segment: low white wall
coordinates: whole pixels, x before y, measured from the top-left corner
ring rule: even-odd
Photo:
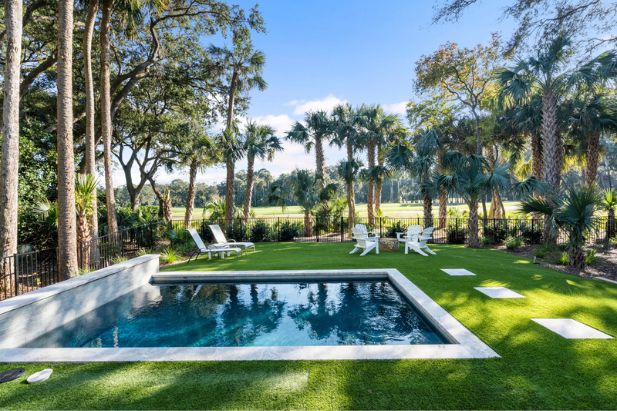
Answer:
[[[63,325],[108,302],[150,281],[151,276],[159,271],[159,255],[146,255],[77,277],[19,296],[0,302],[0,348],[17,347],[45,333]]]

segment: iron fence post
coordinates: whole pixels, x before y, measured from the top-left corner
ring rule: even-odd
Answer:
[[[344,219],[341,215],[340,222],[340,228],[341,242],[344,242]]]

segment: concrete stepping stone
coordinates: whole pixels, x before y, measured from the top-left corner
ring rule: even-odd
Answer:
[[[475,274],[465,269],[444,269],[446,268],[440,270],[451,276],[475,276]]]
[[[612,339],[613,337],[609,335],[576,320],[563,318],[551,319],[540,319],[536,318],[531,320],[533,321],[566,339]]]
[[[505,287],[473,287],[478,291],[493,299],[501,299],[522,298],[526,297],[512,290]]]

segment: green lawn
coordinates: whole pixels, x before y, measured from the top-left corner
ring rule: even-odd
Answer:
[[[385,217],[415,217],[422,216],[423,208],[422,203],[384,203],[381,207]],[[268,207],[257,207],[253,208],[256,217],[275,217],[279,216],[302,217],[303,213],[300,206],[294,206],[286,207],[284,213],[279,206],[270,206]],[[520,203],[516,201],[505,201],[504,206],[508,214],[514,214],[520,207]],[[185,207],[174,207],[172,211],[174,218],[184,218]],[[366,217],[366,204],[356,204],[356,212],[362,217]],[[449,207],[461,211],[468,210],[466,205],[452,205]],[[201,217],[202,210],[196,210],[193,216]],[[436,217],[437,208],[435,204],[434,212]]]
[[[487,360],[332,361],[201,363],[150,363],[53,365],[55,372],[49,381],[33,387],[17,382],[0,385],[0,408],[106,408],[140,409],[167,408],[184,409],[207,408],[292,408],[347,409],[437,408],[441,409],[488,408],[608,409],[617,407],[617,340],[566,340],[530,321],[536,317],[571,317],[617,337],[617,286],[598,281],[587,280],[545,269],[513,255],[493,250],[472,250],[454,246],[434,246],[439,255],[429,258],[401,253],[385,253],[363,257],[348,255],[350,244],[258,244],[257,251],[241,257],[209,261],[205,259],[173,267],[174,270],[202,270],[396,267],[503,357]],[[481,285],[503,285],[523,294],[528,298],[512,300],[490,300],[472,288]],[[439,271],[441,267],[466,268],[476,273],[477,277],[450,277]],[[33,372],[47,365],[27,365],[27,372]]]

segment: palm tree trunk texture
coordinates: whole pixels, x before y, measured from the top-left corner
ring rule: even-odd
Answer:
[[[110,76],[110,23],[113,7],[113,0],[104,0],[102,4],[102,15],[100,33],[100,59],[101,93],[100,100],[101,122],[101,136],[103,143],[103,149],[106,199],[108,233],[118,232],[118,228],[115,209],[115,199],[112,172],[112,130],[111,107]]]
[[[447,191],[445,187],[440,187],[439,190],[439,228],[441,229],[446,227],[447,215],[447,204],[448,200]]]
[[[92,45],[95,25],[98,9],[98,0],[90,0],[88,6],[83,39],[85,94],[86,99],[85,108],[86,120],[85,141],[85,173],[94,176],[96,175],[96,155],[95,114],[95,104],[94,85],[92,63]],[[89,240],[98,238],[98,215],[97,192],[95,191],[92,197],[92,213],[89,217],[88,226],[89,233],[88,234]],[[92,258],[98,258],[97,251],[94,248]]]
[[[231,224],[233,219],[234,203],[234,186],[235,168],[235,164],[233,160],[227,158],[226,163],[226,180],[225,203],[225,216],[226,224]]]
[[[247,169],[245,199],[243,213],[243,218],[245,223],[247,223],[249,217],[252,200],[254,184],[254,155],[249,155],[247,159]]]
[[[598,166],[598,162],[600,146],[600,132],[593,132],[588,136],[586,155],[586,159],[585,180],[588,185],[592,185],[595,184],[597,174]]]
[[[569,248],[568,258],[569,256],[569,265],[576,268],[580,270],[584,269],[585,265],[585,253],[582,247],[578,245],[571,245]]]
[[[77,258],[77,239],[75,193],[75,166],[74,162],[72,88],[73,18],[73,3],[66,0],[59,0],[57,18],[58,24],[57,98],[57,123],[58,187],[58,268],[61,276],[68,278],[77,274],[79,270]]]
[[[546,89],[543,94],[542,101],[543,105],[542,110],[542,139],[543,145],[544,177],[546,182],[550,185],[553,190],[559,190],[561,177],[562,144],[560,136],[557,129],[557,114],[556,99],[552,90]]]
[[[325,187],[325,158],[323,146],[323,141],[321,136],[315,136],[315,145],[316,167],[316,178],[319,188],[322,189]]]
[[[378,214],[381,209],[381,202],[383,182],[383,176],[379,176],[376,180],[375,189],[375,213]],[[385,160],[385,152],[381,144],[377,144],[377,163],[379,167],[383,167]]]
[[[505,218],[505,214],[504,210],[505,210],[501,196],[497,189],[493,189],[492,192],[491,202],[489,214],[489,218],[498,219]]]
[[[226,224],[231,224],[233,219],[234,199],[234,191],[235,165],[233,159],[228,158],[226,161],[226,181],[225,204],[225,214]],[[230,85],[228,100],[226,124],[226,131],[231,134],[234,117],[235,103],[235,96],[239,73],[234,69],[231,80]]]
[[[351,231],[354,226],[355,210],[355,189],[353,180],[351,180],[346,182],[347,187],[346,187],[348,210],[348,218],[347,222],[348,226],[348,230]],[[351,165],[354,161],[353,152],[353,144],[351,139],[347,138],[346,143],[347,158],[347,162]]]
[[[198,166],[197,161],[193,160],[190,165],[189,170],[189,181],[187,198],[187,202],[185,214],[185,218],[184,222],[186,227],[189,228],[192,221],[192,218],[196,193],[196,178]]]
[[[311,211],[305,208],[304,213],[304,229],[305,237],[311,237],[313,233],[313,223],[312,218]]]
[[[432,199],[430,195],[426,193],[425,193],[423,197],[423,211],[424,223],[424,227],[432,227],[433,225],[432,206]]]
[[[541,180],[544,179],[544,169],[543,154],[541,136],[537,133],[533,133],[531,139],[532,161],[532,173],[536,178]]]
[[[472,201],[468,202],[469,213],[468,226],[468,246],[474,248],[480,247],[478,232],[478,203],[477,199]]]
[[[2,258],[17,253],[18,198],[19,135],[20,75],[23,3],[21,0],[6,0],[5,4],[6,50],[4,78],[3,127],[2,156],[0,170],[0,243]],[[2,268],[4,273],[10,273],[10,269]]]
[[[374,206],[374,181],[373,177],[369,173],[369,178],[367,186],[367,210],[368,224],[373,227],[375,223]],[[368,160],[368,166],[370,171],[375,165],[375,147],[373,142],[369,141],[367,146],[368,150],[367,156]]]

